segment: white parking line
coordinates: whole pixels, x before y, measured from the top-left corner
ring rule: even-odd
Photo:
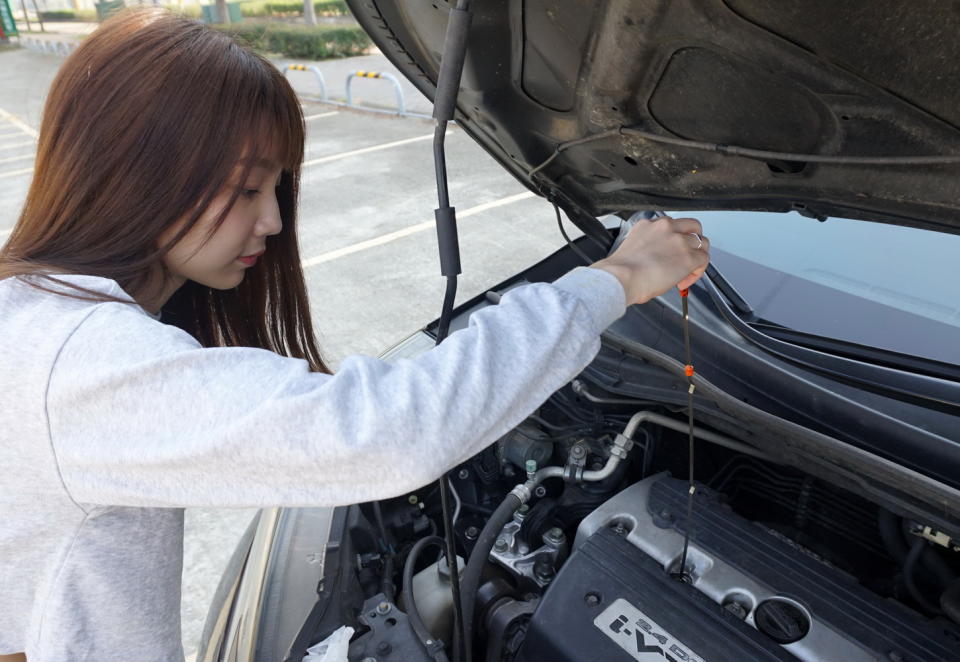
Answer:
[[[0,179],[18,176],[21,175],[31,173],[33,172],[33,167],[29,168],[11,171],[5,172],[0,173]]]
[[[35,145],[34,141],[24,141],[13,143],[5,143],[7,144],[0,143],[0,150],[10,149]]]
[[[302,261],[302,267],[307,268],[394,241],[435,227],[435,220],[431,219],[375,238],[321,254],[312,258]],[[533,192],[524,192],[468,208],[458,213],[458,220],[472,216],[491,209],[534,197]]]
[[[5,236],[10,234],[12,232],[12,228],[8,228],[10,229],[0,230],[0,239],[4,238]]]
[[[35,154],[31,153],[30,154],[26,154],[10,157],[0,158],[0,163],[5,163],[19,160],[32,159],[35,157]]]
[[[304,117],[304,121],[306,121],[338,115],[340,111],[332,111]]]
[[[435,136],[432,132],[431,134],[400,140],[332,155],[310,160],[303,163],[303,167],[315,165],[354,156],[391,148],[419,141],[431,139]]]
[[[34,129],[25,123],[16,116],[1,108],[0,109],[0,118],[5,119],[25,133],[36,139],[39,133]]]

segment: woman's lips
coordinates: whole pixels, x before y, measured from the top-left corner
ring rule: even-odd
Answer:
[[[248,266],[253,266],[256,262],[259,256],[260,256],[266,251],[259,251],[261,252],[252,255],[246,256],[242,256],[238,258],[239,261]]]

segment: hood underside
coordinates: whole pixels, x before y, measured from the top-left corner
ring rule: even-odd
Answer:
[[[782,2],[775,0],[473,0],[467,57],[458,99],[457,122],[527,187],[562,204],[574,217],[644,209],[732,209],[800,212],[814,217],[843,216],[960,233],[960,162],[931,164],[815,162],[817,157],[920,157],[960,155],[960,6],[953,2],[884,0]],[[357,18],[387,56],[429,97],[433,96],[450,5],[440,0],[349,0]],[[724,154],[725,146],[778,154]]]

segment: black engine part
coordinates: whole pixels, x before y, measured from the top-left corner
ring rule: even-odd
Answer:
[[[691,586],[673,579],[652,559],[611,528],[602,528],[585,541],[563,567],[532,618],[526,638],[516,662],[606,660],[673,660],[680,662],[792,661],[797,659],[725,608],[715,603]]]

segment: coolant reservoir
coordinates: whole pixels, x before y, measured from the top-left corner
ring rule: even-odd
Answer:
[[[452,642],[453,608],[453,601],[449,567],[445,556],[441,556],[440,560],[423,569],[413,577],[412,588],[417,609],[425,626],[431,634],[447,643]],[[461,557],[457,556],[458,573],[462,579],[465,563]],[[405,595],[401,595],[401,607],[409,613]]]

